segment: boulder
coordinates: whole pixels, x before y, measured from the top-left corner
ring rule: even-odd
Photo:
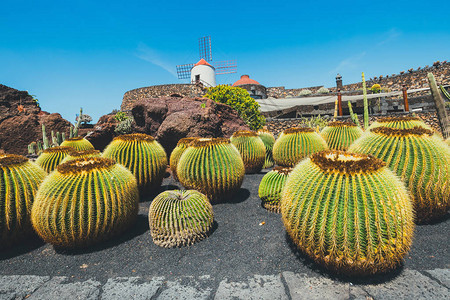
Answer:
[[[111,113],[107,115],[100,117],[97,123],[93,128],[94,129],[89,129],[85,137],[85,138],[91,142],[95,149],[102,151],[110,142],[114,138],[115,134],[114,130],[118,122]],[[84,131],[80,131],[80,135],[84,135]]]

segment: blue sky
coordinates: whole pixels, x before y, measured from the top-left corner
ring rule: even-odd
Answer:
[[[337,72],[343,76],[344,84],[359,81],[363,70],[368,77],[397,73],[403,70],[432,64],[436,60],[450,60],[450,1],[382,1],[374,2],[351,1],[171,1],[167,3],[163,1],[37,1],[3,0],[1,5],[0,30],[0,83],[22,90],[26,90],[37,96],[44,110],[60,113],[72,123],[80,107],[96,121],[100,116],[120,107],[123,94],[130,89],[152,85],[183,82],[175,77],[176,64],[195,63],[198,59],[198,38],[207,35],[212,37],[213,60],[237,59],[238,74],[217,76],[218,83],[233,83],[244,73],[266,86],[283,86],[293,88],[321,85],[334,86]]]

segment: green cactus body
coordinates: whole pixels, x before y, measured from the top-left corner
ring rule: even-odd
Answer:
[[[213,208],[205,195],[195,190],[174,190],[172,191],[166,191],[160,194],[152,201],[149,211],[149,222],[151,235],[155,244],[159,246],[168,248],[173,247],[188,246],[206,238],[212,227],[214,217],[213,212]]]
[[[263,167],[265,160],[266,153],[265,146],[263,142],[255,132],[242,130],[243,131],[238,131],[233,134],[230,139],[231,143],[237,148],[243,160],[245,168],[245,172],[248,174],[260,172]]]
[[[419,127],[415,127],[411,129],[396,129],[384,127],[373,128],[352,144],[348,151],[371,154],[380,159],[386,162],[389,167],[401,177],[408,187],[412,197],[416,214],[416,223],[422,223],[437,219],[446,214],[450,206],[450,150],[439,137],[435,136],[432,131]]]
[[[144,134],[127,134],[116,137],[105,149],[102,156],[113,159],[118,163],[123,165],[129,169],[136,177],[141,195],[150,194],[160,187],[168,165],[166,153],[164,149],[152,136]]]
[[[449,147],[450,145],[450,137],[446,139],[446,142]]]
[[[66,162],[72,160],[80,158],[91,157],[100,157],[101,155],[100,151],[94,149],[86,150],[79,151],[72,149],[68,154],[61,162],[61,164]]]
[[[76,136],[78,137],[75,137],[67,139],[61,143],[61,147],[62,146],[70,147],[78,151],[80,151],[94,149],[94,146],[87,140],[82,137]]]
[[[41,167],[48,173],[52,172],[61,162],[68,154],[69,152],[73,150],[74,149],[69,147],[63,146],[59,146],[57,147],[53,147],[43,150],[39,157],[36,160],[36,164],[37,164]]]
[[[385,127],[397,129],[411,129],[417,126],[422,127],[429,130],[433,130],[431,127],[424,122],[418,117],[408,116],[399,116],[395,117],[385,117],[379,119],[370,125],[369,130],[374,128],[381,127]]]
[[[27,235],[33,231],[31,224],[31,208],[40,183],[42,182],[47,174],[43,169],[23,156],[7,154],[0,154],[0,249],[10,246],[15,242],[22,239]]]
[[[178,141],[177,145],[173,150],[170,157],[170,166],[172,173],[173,177],[177,180],[178,178],[176,174],[176,171],[179,160],[180,159],[183,152],[187,149],[189,144],[194,140],[198,138],[194,137],[189,137],[187,138],[183,138]]]
[[[275,167],[272,171],[268,172],[262,179],[259,186],[258,194],[262,202],[261,203],[264,208],[270,211],[274,212],[279,213],[281,209],[280,205],[281,199],[281,193],[289,174],[293,169],[289,167]]]
[[[271,132],[265,129],[261,129],[257,131],[258,136],[260,137],[263,142],[265,146],[266,153],[265,158],[265,162],[263,166],[263,168],[268,168],[273,167],[275,163],[273,159],[273,153],[272,155],[273,146],[275,142],[275,138]]]
[[[281,166],[292,167],[296,165],[302,159],[312,154],[320,151],[329,149],[324,139],[316,132],[310,128],[300,128],[295,127],[284,130],[280,135],[273,146],[273,157],[276,163]]]
[[[372,156],[339,151],[325,151],[314,154],[297,165],[288,177],[282,194],[281,207],[282,219],[288,233],[297,247],[318,263],[334,271],[348,275],[366,275],[384,272],[395,268],[401,261],[411,246],[414,227],[412,202],[402,181],[378,159]]]
[[[350,145],[358,138],[363,134],[363,130],[356,125],[352,122],[345,122],[335,121],[333,122],[329,122],[327,126],[321,132],[322,137],[324,138],[328,145],[330,149],[335,150],[347,150]]]
[[[110,159],[98,157],[90,157],[73,160],[60,165],[44,181],[39,188],[32,210],[31,216],[34,229],[43,240],[56,246],[68,248],[83,247],[98,243],[122,232],[132,225],[138,215],[139,195],[136,180],[130,171],[123,166]]]
[[[236,147],[227,138],[201,138],[192,142],[182,155],[178,163],[177,170],[177,174],[180,182],[185,188],[198,190],[209,198],[211,202],[218,202],[234,194],[241,186],[244,178],[245,168],[240,154]]]

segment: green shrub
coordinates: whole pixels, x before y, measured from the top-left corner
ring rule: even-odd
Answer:
[[[302,97],[303,96],[307,96],[312,94],[312,91],[308,89],[302,89],[298,95],[298,96]]]
[[[325,88],[326,87],[322,87],[317,90],[317,94],[327,94],[329,93],[329,89]]]
[[[129,118],[125,112],[120,111],[116,112],[116,113],[114,117],[118,122],[121,122],[127,120]]]
[[[120,135],[128,134],[131,133],[132,129],[132,122],[134,121],[133,117],[127,117],[125,120],[121,121],[120,122],[120,123],[116,125],[115,132],[116,133]]]

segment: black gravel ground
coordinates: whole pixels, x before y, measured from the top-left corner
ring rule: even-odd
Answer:
[[[260,181],[266,171],[259,174],[247,175],[239,192],[227,203],[214,205],[215,225],[210,237],[190,247],[167,249],[155,246],[150,235],[147,218],[151,197],[143,199],[137,223],[121,236],[93,248],[75,251],[60,250],[35,238],[10,250],[0,252],[0,275],[34,275],[67,276],[76,280],[94,278],[102,281],[112,277],[121,277],[140,276],[146,278],[157,276],[164,276],[168,278],[209,275],[217,280],[228,278],[235,280],[242,280],[255,274],[271,275],[286,271],[290,271],[317,276],[325,275],[336,279],[357,281],[361,279],[349,279],[331,274],[319,267],[296,250],[285,233],[279,214],[271,213],[261,207],[257,192]],[[404,268],[419,270],[428,270],[436,268],[450,268],[450,254],[448,241],[450,229],[450,221],[448,216],[435,224],[417,226],[413,247],[400,268],[388,274],[369,278],[368,282],[384,281],[395,276]],[[161,191],[176,188],[177,184],[172,178],[164,179]]]

